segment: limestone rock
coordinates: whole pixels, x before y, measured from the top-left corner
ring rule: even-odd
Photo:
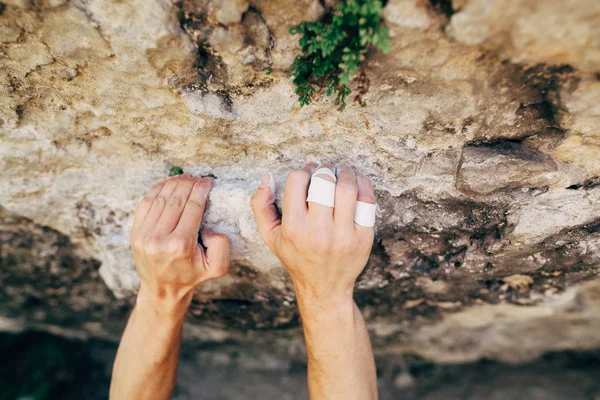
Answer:
[[[291,357],[302,357],[302,341],[293,289],[285,270],[258,237],[248,201],[265,171],[275,174],[278,203],[287,174],[310,160],[352,164],[373,179],[378,199],[377,237],[368,266],[357,282],[356,300],[363,309],[378,353],[412,352],[440,361],[463,361],[486,357],[518,362],[550,350],[600,347],[595,337],[598,323],[594,291],[600,262],[599,110],[596,24],[589,18],[597,3],[585,0],[579,4],[520,0],[505,2],[456,1],[451,13],[422,0],[390,0],[383,13],[391,35],[391,53],[369,52],[364,66],[370,85],[364,108],[354,101],[341,113],[328,97],[300,109],[287,69],[299,49],[288,27],[324,16],[336,2],[240,1],[74,0],[69,2],[9,2],[0,14],[0,280],[0,330],[43,329],[66,335],[118,338],[139,283],[130,254],[128,235],[137,201],[175,165],[192,174],[213,176],[215,181],[204,224],[231,237],[233,263],[230,276],[201,286],[195,295],[185,333],[188,345],[212,343],[231,348],[251,345],[258,351],[276,351]],[[503,278],[519,274],[532,277],[527,290],[506,289]]]
[[[497,49],[513,61],[527,63],[570,64],[584,71],[598,71],[600,64],[600,27],[597,16],[600,9],[598,2],[590,1],[573,2],[566,0],[554,0],[550,1],[536,0],[467,0],[459,12],[453,15],[447,32],[462,43],[473,45],[481,44]]]
[[[499,146],[471,146],[463,148],[462,161],[457,178],[457,184],[461,190],[482,194],[489,194],[499,190],[520,187],[533,187],[554,186],[565,187],[577,182],[576,178],[582,179],[581,175],[570,178],[566,173],[559,171],[559,167],[552,158],[544,154],[534,152],[524,146],[509,142]]]
[[[262,16],[269,27],[273,35],[275,43],[272,53],[273,61],[273,67],[277,69],[288,69],[293,61],[295,54],[299,48],[297,42],[298,38],[291,35],[288,32],[290,28],[306,21],[317,21],[323,14],[324,10],[319,0],[284,0],[276,2],[268,0],[252,0],[253,5],[260,10]]]
[[[249,6],[249,0],[227,0],[219,2],[218,10],[216,13],[216,19],[221,23],[225,25],[236,23],[240,23],[242,18],[243,13],[246,12]]]

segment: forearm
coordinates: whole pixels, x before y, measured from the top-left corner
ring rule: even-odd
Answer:
[[[375,364],[367,329],[360,311],[350,295],[336,301],[317,301],[307,296],[300,294],[298,299],[307,349],[309,390],[310,396],[312,400],[331,399],[358,399],[362,400],[377,399],[377,388]]]
[[[181,304],[167,312],[158,308],[144,296],[142,289],[139,295],[119,346],[113,369],[113,375],[110,391],[110,400],[133,399],[170,399],[175,383],[182,329],[185,316],[186,304]]]

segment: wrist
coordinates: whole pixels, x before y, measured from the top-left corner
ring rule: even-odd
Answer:
[[[332,292],[322,295],[318,294],[311,290],[299,289],[297,286],[296,293],[298,307],[303,321],[328,318],[326,319],[331,319],[344,318],[353,314],[354,304],[352,290],[346,290],[338,292],[330,291]]]
[[[298,279],[292,279],[298,302],[299,305],[303,304],[310,308],[317,307],[335,307],[353,302],[354,282],[344,285],[338,282],[334,285],[321,282],[312,283],[303,281]]]
[[[142,283],[138,294],[135,307],[137,312],[152,319],[157,319],[163,322],[179,322],[184,320],[188,308],[191,302],[193,295],[193,290],[182,293],[157,293]]]

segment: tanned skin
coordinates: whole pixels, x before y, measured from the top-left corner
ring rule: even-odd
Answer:
[[[311,399],[329,399],[362,400],[377,399],[377,391],[375,365],[368,333],[362,316],[353,299],[353,290],[356,279],[367,263],[374,237],[374,229],[356,225],[353,220],[356,200],[375,203],[373,187],[369,179],[346,166],[338,169],[334,208],[306,201],[309,182],[318,164],[310,163],[303,168],[290,173],[286,181],[281,220],[273,204],[274,198],[266,175],[251,202],[260,236],[283,264],[292,278],[302,319],[308,358],[308,385]],[[204,281],[225,275],[229,271],[230,249],[228,238],[206,229],[201,233],[205,249],[198,245],[198,233],[212,180],[184,175],[166,180],[153,187],[137,208],[130,239],[141,284],[135,307],[121,341],[114,366],[110,394],[110,400],[152,399],[161,400],[170,398],[175,382],[184,318],[196,287]],[[328,168],[333,169],[332,164],[323,164]],[[323,174],[323,179],[332,179]]]
[[[120,344],[114,366],[110,392],[110,400],[127,400],[148,399],[157,400],[170,399],[175,384],[182,330],[186,312],[196,287],[206,280],[220,277],[227,274],[230,261],[230,247],[228,238],[207,229],[202,232],[202,242],[206,247],[206,251],[198,243],[198,234],[207,199],[213,184],[211,179],[180,175],[166,180],[154,186],[141,202],[137,209],[130,238],[134,257],[141,284],[135,307],[129,320]]]
[[[310,398],[314,400],[328,399],[361,400],[377,399],[376,370],[368,333],[362,316],[353,299],[353,292],[355,281],[367,263],[374,239],[374,229],[354,224],[354,215],[356,200],[375,204],[374,190],[370,180],[346,165],[338,169],[334,208],[306,201],[311,176],[318,166],[311,162],[302,169],[288,174],[283,199],[281,220],[273,204],[274,196],[265,177],[260,187],[253,197],[251,203],[261,238],[281,261],[291,276],[296,291],[297,301],[302,321],[308,358],[308,382]],[[321,166],[333,170],[332,164],[325,164]],[[328,175],[318,175],[324,179],[332,180]]]

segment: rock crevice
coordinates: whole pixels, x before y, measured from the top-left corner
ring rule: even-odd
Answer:
[[[362,98],[341,113],[329,98],[299,109],[288,69],[298,51],[297,38],[287,30],[300,22],[319,20],[335,2],[238,0],[128,1],[91,0],[87,1],[8,1],[0,14],[0,192],[1,330],[44,329],[67,335],[118,337],[139,283],[128,246],[128,235],[137,201],[175,165],[192,174],[214,176],[215,183],[204,224],[231,237],[233,265],[230,276],[197,289],[185,338],[196,345],[255,346],[301,357],[301,336],[292,285],[283,268],[258,237],[248,202],[264,171],[275,174],[279,202],[287,173],[311,160],[352,164],[373,179],[378,197],[377,235],[370,263],[357,282],[356,297],[368,320],[378,354],[414,353],[440,361],[469,361],[483,356],[518,362],[550,350],[589,348],[600,345],[592,336],[598,325],[596,291],[600,249],[600,108],[598,25],[590,17],[598,4],[586,0],[577,5],[558,0],[548,3],[540,0],[424,2],[417,0],[390,0],[382,13],[391,35],[391,53],[369,53],[363,67],[371,85]],[[481,326],[471,324],[483,315],[494,316]],[[556,333],[543,338],[536,324]],[[524,345],[518,339],[534,332]],[[577,328],[560,327],[577,320]]]

